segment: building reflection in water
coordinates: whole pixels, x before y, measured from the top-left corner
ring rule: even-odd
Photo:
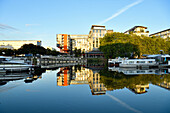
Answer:
[[[135,77],[133,73],[131,76],[127,75],[116,72],[119,74],[114,77],[113,77],[114,75],[111,76],[111,78],[101,75],[100,71],[102,70],[100,69],[88,69],[90,68],[71,66],[73,67],[64,67],[60,68],[60,70],[57,74],[57,85],[60,86],[64,86],[80,84],[89,84],[89,86],[91,90],[92,95],[101,95],[106,94],[106,91],[109,91],[118,89],[127,88],[131,91],[136,94],[142,94],[147,93],[147,91],[149,88],[149,83],[152,83],[153,81],[153,84],[158,85],[165,88],[170,88],[170,76],[168,80],[165,79],[161,80],[161,77],[164,77],[164,75],[157,76],[157,75],[150,76],[148,79],[146,79],[151,73],[156,72],[162,74],[163,71],[161,69],[160,71],[152,69],[153,70],[136,70],[132,72],[149,72],[148,74],[146,73],[141,73],[144,75],[136,75]],[[109,83],[109,80],[113,82],[111,85],[106,84]],[[155,81],[151,79],[154,78],[156,77],[156,84]],[[126,72],[130,71],[131,72],[133,71],[129,70],[123,70]],[[119,77],[121,74],[122,78]],[[115,80],[115,82],[112,81]],[[137,80],[139,81],[134,81]],[[118,76],[118,80],[117,78]]]
[[[105,88],[103,83],[100,82],[100,73],[99,75],[98,71],[94,71],[90,69],[82,67],[79,67],[79,69],[74,66],[72,67],[64,67],[60,68],[60,70],[57,74],[57,85],[60,86],[67,86],[71,84],[73,85],[80,84],[89,84],[91,91],[93,95],[98,95],[105,94],[107,89]]]

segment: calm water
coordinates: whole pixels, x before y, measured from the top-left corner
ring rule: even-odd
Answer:
[[[10,73],[5,75],[1,74],[0,99],[0,113],[91,113],[109,113],[113,112],[118,113],[170,113],[170,77],[169,70],[167,69],[160,70],[160,69],[141,70],[112,68],[96,67],[86,68],[78,66],[74,66],[72,67],[64,67],[58,68],[51,70],[37,69],[38,71],[31,73]],[[136,73],[141,74],[136,76]]]

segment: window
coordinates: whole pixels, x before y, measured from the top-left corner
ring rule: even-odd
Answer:
[[[153,63],[153,61],[148,61],[149,63]]]
[[[98,42],[96,42],[96,47],[98,47]]]
[[[137,63],[145,63],[145,61],[137,61]]]
[[[98,30],[96,30],[96,33],[98,33]]]
[[[100,32],[101,34],[101,29]]]
[[[129,64],[133,64],[135,62],[133,61],[129,61]]]
[[[96,30],[93,30],[93,34],[95,31]]]

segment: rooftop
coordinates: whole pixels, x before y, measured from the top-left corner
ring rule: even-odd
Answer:
[[[168,31],[170,30],[170,27],[169,29],[163,30],[159,32],[154,33],[149,35],[150,36],[163,32]]]
[[[125,33],[129,31],[135,30],[137,27],[138,29],[138,27],[147,29],[147,27],[141,26],[134,26],[134,27],[124,32]]]

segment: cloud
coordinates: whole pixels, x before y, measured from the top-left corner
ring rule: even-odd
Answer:
[[[116,101],[122,105],[124,107],[125,107],[130,110],[136,113],[142,113],[142,112],[134,108],[133,108],[127,104],[115,97],[114,96],[107,93],[107,97],[108,96],[112,99]]]
[[[144,0],[137,0],[137,1],[133,3],[126,6],[114,14],[110,17],[99,23],[99,24],[103,24],[118,16],[130,8],[142,2]]]
[[[25,24],[26,27],[33,26],[39,26],[41,24]]]
[[[15,28],[8,25],[2,24],[0,24],[0,29],[3,30],[13,30],[17,31],[19,30]]]

